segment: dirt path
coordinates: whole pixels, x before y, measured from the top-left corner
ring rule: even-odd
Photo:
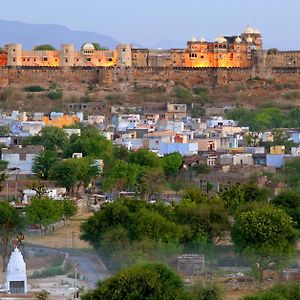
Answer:
[[[27,235],[25,241],[26,242],[31,244],[40,245],[52,248],[64,248],[87,249],[93,249],[87,242],[80,240],[80,226],[82,222],[86,220],[89,215],[80,215],[68,221],[65,227],[59,229],[46,235],[42,236],[37,235],[35,236],[31,236]]]

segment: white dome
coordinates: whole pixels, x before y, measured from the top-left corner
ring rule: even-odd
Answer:
[[[254,34],[255,33],[255,29],[252,27],[248,25],[244,31],[245,34]]]
[[[247,43],[252,43],[253,41],[253,40],[249,35],[246,40]]]
[[[82,46],[82,50],[85,50],[94,51],[95,49],[94,45],[91,43],[86,43]]]
[[[194,42],[196,42],[197,41],[196,37],[192,37],[191,41]]]
[[[242,40],[239,35],[235,40],[236,43],[241,43],[242,41]]]
[[[200,40],[200,42],[204,43],[205,41],[206,43],[206,39],[203,37],[201,37]]]
[[[220,43],[226,43],[227,41],[227,39],[221,36],[217,37],[215,40],[215,42]]]
[[[24,261],[23,257],[21,253],[18,249],[19,248],[15,248],[10,257],[7,267],[7,275],[10,276],[26,276],[26,265]]]

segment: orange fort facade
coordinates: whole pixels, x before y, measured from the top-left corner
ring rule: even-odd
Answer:
[[[62,45],[60,50],[49,50],[45,51],[33,50],[23,50],[21,44],[10,44],[5,46],[0,54],[0,66],[19,67],[126,67],[157,67],[161,68],[165,67],[172,68],[247,68],[252,66],[253,60],[253,52],[257,51],[262,49],[262,40],[260,32],[249,26],[248,26],[242,34],[233,36],[222,36],[218,37],[212,42],[207,42],[204,37],[199,39],[193,38],[187,42],[186,48],[178,49],[159,50],[139,48],[135,48],[128,44],[121,44],[117,46],[115,50],[96,50],[93,44],[89,43],[84,44],[78,52],[71,43]]]

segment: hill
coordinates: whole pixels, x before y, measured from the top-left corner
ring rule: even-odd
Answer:
[[[0,20],[0,46],[10,43],[21,43],[25,49],[31,49],[33,46],[43,44],[50,44],[59,49],[61,44],[70,43],[74,44],[79,49],[84,42],[97,42],[101,45],[109,48],[114,49],[118,41],[111,37],[93,32],[83,31],[74,31],[62,25],[50,24],[29,24],[16,21],[12,21]]]

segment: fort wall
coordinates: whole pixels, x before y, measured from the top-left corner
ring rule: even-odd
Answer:
[[[265,68],[188,68],[154,68],[156,67],[132,68],[117,67],[113,68],[59,67],[0,67],[0,80],[13,84],[32,85],[44,85],[53,82],[72,85],[73,84],[96,83],[105,88],[114,89],[118,90],[123,88],[127,89],[136,86],[156,87],[159,86],[171,87],[178,83],[188,87],[200,86],[214,87],[234,83],[242,83],[253,77],[258,76],[262,78],[271,78],[277,81],[288,82],[300,81],[300,67],[270,67],[266,66]]]

